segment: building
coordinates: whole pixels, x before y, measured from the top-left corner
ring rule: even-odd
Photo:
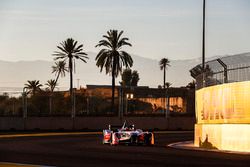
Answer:
[[[194,101],[195,101],[194,89],[186,88],[188,87],[174,88],[169,88],[164,91],[164,89],[150,88],[147,86],[130,87],[126,87],[116,86],[115,91],[115,99],[119,105],[118,107],[119,113],[128,114],[163,114],[167,110],[169,114],[176,114],[178,113],[183,115],[185,114],[190,115],[194,115],[195,105]],[[96,96],[109,99],[112,97],[112,87],[109,85],[87,85],[86,92],[87,96],[91,97]]]

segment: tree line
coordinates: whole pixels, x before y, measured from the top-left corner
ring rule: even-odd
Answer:
[[[119,83],[123,86],[137,86],[139,79],[139,73],[130,69],[133,65],[133,60],[131,55],[122,49],[125,45],[126,46],[132,47],[132,44],[128,42],[130,38],[122,37],[124,31],[113,30],[109,30],[102,38],[95,47],[99,47],[101,48],[95,59],[97,68],[100,68],[100,72],[105,71],[106,74],[112,76],[112,93],[111,112],[114,112],[114,101],[115,83],[115,79],[122,73],[122,81]],[[55,64],[52,68],[52,73],[55,73],[55,79],[49,79],[46,84],[47,88],[45,89],[53,93],[55,89],[58,85],[58,80],[60,76],[63,77],[68,73],[70,74],[70,86],[69,91],[71,99],[72,109],[73,107],[73,70],[75,67],[75,61],[79,60],[87,64],[88,55],[83,50],[83,44],[78,45],[78,41],[77,41],[72,38],[69,38],[59,44],[57,47],[58,50],[53,53]],[[37,80],[33,80],[31,81],[27,81],[24,88],[27,89],[27,93],[34,95],[41,90],[42,84]],[[160,69],[164,71],[163,78],[163,88],[171,86],[169,85],[171,84],[166,82],[166,71],[168,66],[170,66],[170,62],[168,58],[164,58],[159,61]],[[125,66],[125,70],[121,70],[124,68]]]

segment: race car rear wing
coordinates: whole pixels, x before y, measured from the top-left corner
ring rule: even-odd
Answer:
[[[134,125],[130,125],[128,126],[126,122],[126,120],[121,127],[121,125],[109,125],[109,130],[116,131],[119,129],[130,129],[134,130],[135,128],[135,126]]]
[[[115,131],[122,128],[122,126],[120,125],[109,125],[108,129],[112,131]]]

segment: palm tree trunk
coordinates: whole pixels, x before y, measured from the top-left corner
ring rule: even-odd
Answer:
[[[167,88],[167,106],[166,115],[167,119],[170,113],[169,111],[170,107],[170,97],[168,92],[169,88]]]
[[[69,57],[69,63],[70,77],[70,91],[71,105],[71,115],[73,119],[75,117],[74,112],[74,108],[73,104],[74,106],[73,101],[73,73],[72,68],[73,70],[72,65],[72,57]]]
[[[113,67],[112,72],[112,98],[111,111],[112,115],[114,111],[114,100],[115,86],[115,70]]]
[[[72,98],[73,92],[73,78],[72,65],[72,58],[69,58],[69,63],[70,77],[70,95]]]
[[[114,100],[115,96],[114,98],[115,92],[115,79],[116,75],[115,77],[116,63],[116,58],[118,57],[114,56],[113,58],[113,62],[111,63],[113,63],[112,68],[112,102],[111,109],[112,107],[111,112],[114,113]]]
[[[165,115],[167,118],[167,107],[166,104],[167,106],[166,101],[167,101],[166,98],[166,66],[164,66],[164,81],[163,85],[164,91],[164,105]],[[165,108],[166,106],[166,110]]]
[[[58,73],[55,81],[55,85],[53,86],[52,91],[53,92],[57,84],[60,74],[61,73]]]
[[[163,86],[165,92],[165,88],[166,80],[165,82],[166,74],[166,68],[165,65],[163,71],[164,69],[164,76],[163,83],[164,81]]]

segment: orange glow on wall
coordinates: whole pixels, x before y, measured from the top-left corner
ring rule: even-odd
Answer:
[[[170,109],[169,107],[170,112],[186,112],[186,109],[184,105],[184,101],[182,97],[170,97],[169,99],[169,103]],[[139,98],[136,100],[140,100],[140,101],[152,104],[152,105],[154,109],[159,108],[159,107],[167,109],[166,108],[167,102],[167,98],[150,98],[146,97],[148,98]],[[166,100],[165,102],[163,101]]]
[[[245,82],[240,82],[224,84],[205,88],[196,91],[196,113],[197,123],[250,123],[250,101],[249,103],[250,95],[250,80]]]
[[[195,146],[199,147],[203,147],[200,145],[204,145],[213,147],[215,149],[233,151],[250,152],[250,124],[196,124],[195,127]]]
[[[195,146],[200,147],[217,149],[222,150],[250,152],[250,86],[250,81],[243,82],[238,82],[219,85],[209,87],[201,89],[196,92],[196,115],[197,123],[195,126]]]

